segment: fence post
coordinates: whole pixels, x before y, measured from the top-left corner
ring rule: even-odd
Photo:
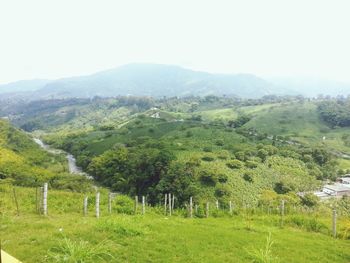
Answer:
[[[175,197],[173,193],[172,198],[172,210],[173,212],[174,208]]]
[[[100,216],[100,192],[97,192],[96,195],[96,218],[99,218]]]
[[[145,196],[142,196],[142,215],[146,214],[145,213]]]
[[[138,196],[135,196],[135,200],[134,213],[137,214],[138,204]]]
[[[108,213],[111,214],[112,210],[112,194],[110,191],[108,194]]]
[[[193,200],[191,196],[190,198],[190,216],[192,219],[193,215]]]
[[[39,209],[38,198],[38,187],[36,187],[35,199],[36,207],[36,213],[39,213]]]
[[[233,209],[232,208],[232,202],[230,199],[229,204],[229,211],[232,216]]]
[[[47,202],[48,192],[48,183],[44,183],[43,194],[43,210],[44,216],[47,216],[48,212]]]
[[[169,193],[168,196],[168,200],[169,212],[169,216],[173,215],[172,214],[172,206],[171,201],[172,203],[171,193]]]
[[[333,209],[332,218],[332,230],[333,236],[335,239],[337,234],[336,232],[337,216],[337,214],[336,209]]]
[[[283,227],[283,222],[284,224],[283,220],[284,222],[284,214],[285,210],[284,212],[285,206],[285,200],[281,200],[281,227]]]
[[[208,201],[206,204],[206,216],[208,219],[209,215],[209,210],[210,206]]]
[[[165,217],[167,214],[167,194],[165,194],[164,207]]]
[[[216,208],[218,211],[219,207],[219,202],[220,201],[216,200]]]
[[[84,197],[83,206],[83,213],[85,217],[87,214],[87,209],[88,201],[88,197],[86,196]]]

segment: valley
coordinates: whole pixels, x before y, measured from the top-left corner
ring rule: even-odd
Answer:
[[[1,116],[8,116],[8,120],[2,120],[0,173],[1,221],[3,237],[7,251],[26,262],[60,262],[63,251],[72,246],[91,255],[85,261],[109,262],[115,260],[138,262],[157,257],[159,262],[172,261],[211,262],[226,260],[236,257],[242,262],[260,262],[257,248],[262,246],[270,233],[277,246],[268,252],[273,254],[269,262],[299,262],[305,259],[309,262],[347,262],[349,255],[337,249],[349,247],[349,200],[332,198],[322,202],[312,194],[326,183],[334,181],[350,171],[349,148],[347,137],[350,127],[331,126],[320,114],[320,105],[328,104],[330,100],[270,96],[254,100],[212,96],[202,97],[168,98],[156,99],[145,97],[96,98],[89,100],[68,99],[15,104],[0,107]],[[35,189],[45,182],[49,184],[49,214],[47,218],[35,212]],[[16,225],[19,232],[27,232],[39,250],[27,258],[26,251],[31,248],[31,241],[23,237],[21,250],[15,249]],[[162,205],[166,192],[176,196],[173,216],[164,215]],[[278,252],[280,247],[296,247],[300,242],[304,244],[305,253],[299,249],[299,256],[286,259],[287,254]],[[132,199],[136,196],[147,199],[146,215],[134,211],[135,204]],[[338,214],[337,240],[332,238],[332,210],[336,205]],[[96,220],[93,209],[97,190],[100,194],[101,218]],[[167,247],[174,243],[188,243],[192,252],[187,251],[181,244],[170,254]],[[111,212],[107,210],[108,192],[117,193]],[[215,259],[202,251],[203,246],[223,254]],[[11,200],[11,189],[15,189],[19,203],[19,213]],[[310,252],[311,247],[316,241],[327,253]],[[88,216],[82,216],[83,197],[88,197]],[[195,203],[194,218],[189,218],[189,201],[192,197]],[[281,228],[281,199],[287,205]],[[135,244],[140,242],[150,242],[140,252]],[[25,230],[24,226],[33,220],[37,221],[36,225]],[[205,217],[207,203],[212,211],[209,218]],[[198,241],[211,235],[216,237],[211,241]],[[47,231],[53,236],[43,243]],[[71,258],[83,256],[70,254]],[[254,242],[251,248],[246,242]],[[173,241],[165,242],[167,236]],[[42,225],[42,230],[36,231]]]

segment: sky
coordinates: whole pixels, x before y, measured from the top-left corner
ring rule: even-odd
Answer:
[[[350,1],[345,0],[179,0],[16,0],[0,0],[0,84],[23,79],[44,78],[52,79],[87,74],[129,63],[142,62],[150,63],[173,64],[193,69],[219,73],[251,73],[262,77],[281,76],[309,76],[350,82]]]

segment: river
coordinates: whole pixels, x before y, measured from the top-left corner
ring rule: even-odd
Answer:
[[[82,171],[81,167],[77,166],[75,157],[71,154],[59,149],[55,149],[44,143],[41,139],[37,138],[33,138],[34,142],[35,142],[42,148],[48,152],[54,154],[65,154],[68,162],[68,165],[69,173],[74,174],[78,174],[87,176],[90,180],[92,178]]]

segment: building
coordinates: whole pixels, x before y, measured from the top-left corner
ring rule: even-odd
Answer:
[[[324,186],[322,192],[330,196],[338,197],[345,196],[345,195],[350,196],[350,184],[336,183],[335,184],[329,185],[329,184]]]
[[[340,177],[340,181],[342,184],[349,185],[350,185],[350,177],[342,177],[341,179]]]

